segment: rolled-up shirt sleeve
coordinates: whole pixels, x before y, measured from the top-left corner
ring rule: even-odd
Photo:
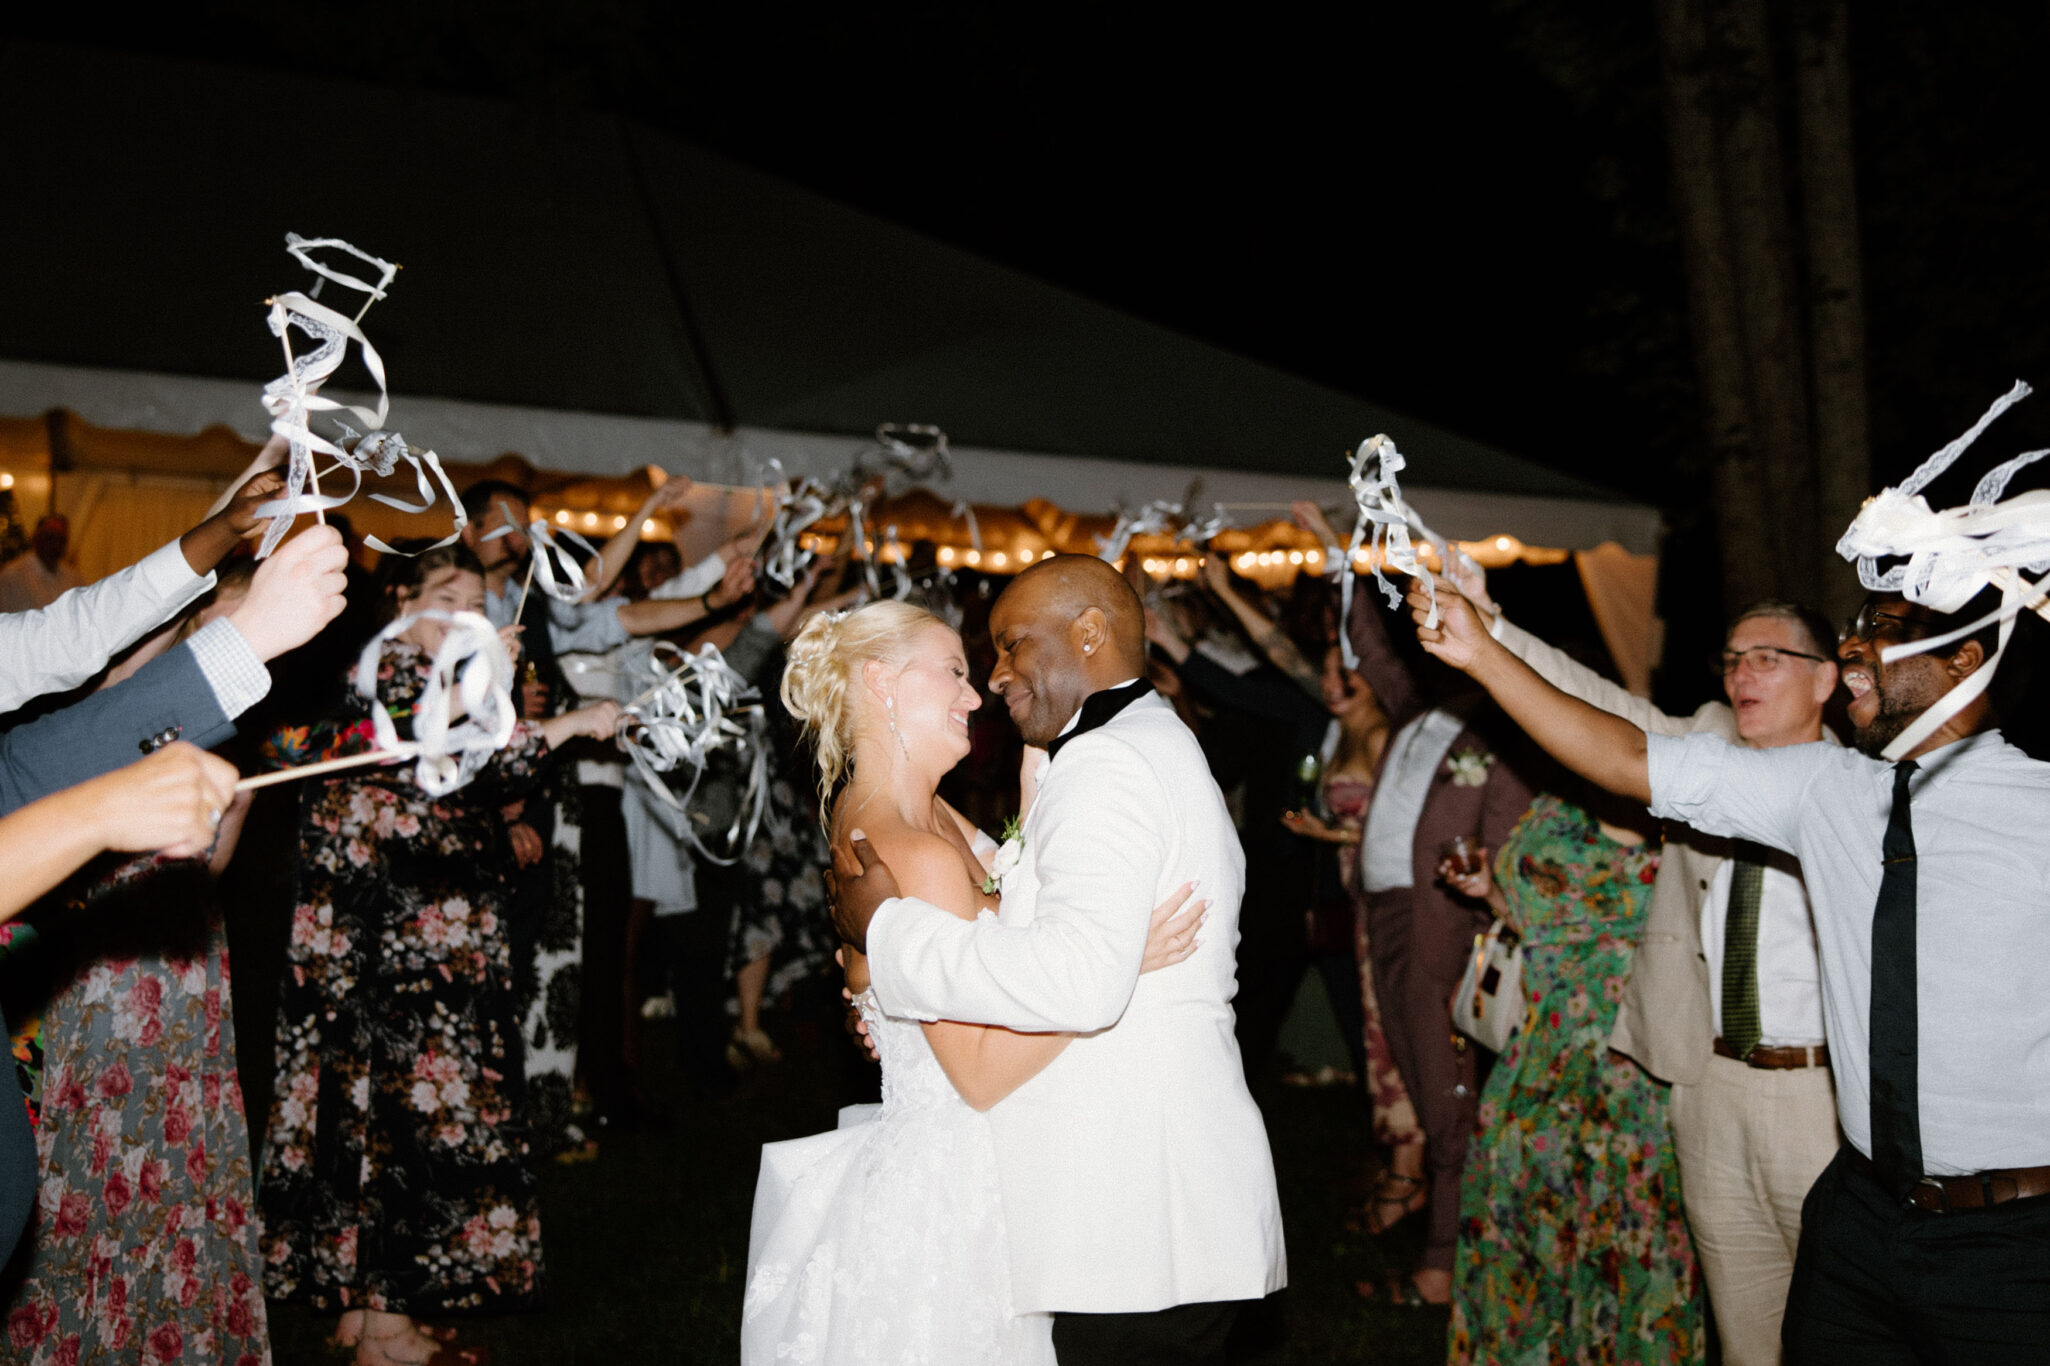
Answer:
[[[1744,748],[1705,732],[1676,737],[1647,732],[1647,755],[1652,815],[1684,823],[1705,833],[1750,840],[1788,852],[1795,852],[1803,798],[1819,767],[1838,751],[1820,742],[1761,750]]]
[[[631,635],[618,618],[624,600],[615,598],[592,603],[566,603],[550,599],[548,604],[550,639],[556,653],[601,653],[626,642]]]

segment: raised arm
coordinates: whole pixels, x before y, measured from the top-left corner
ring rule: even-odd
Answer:
[[[1210,555],[1204,559],[1203,570],[1206,585],[1214,596],[1229,609],[1257,648],[1298,686],[1312,697],[1321,696],[1321,679],[1318,669],[1305,658],[1288,635],[1235,590],[1223,555]]]
[[[1473,607],[1447,583],[1440,581],[1436,600],[1441,624],[1435,628],[1424,626],[1432,601],[1414,587],[1406,598],[1417,624],[1419,638],[1427,652],[1472,676],[1504,712],[1562,765],[1599,786],[1647,804],[1651,796],[1645,731],[1631,722],[1561,691],[1490,636]]]
[[[658,488],[653,489],[630,520],[604,543],[595,559],[586,565],[585,572],[588,587],[584,600],[588,602],[602,598],[623,571],[641,537],[643,523],[659,513],[683,506],[693,485],[689,476],[675,475]]]

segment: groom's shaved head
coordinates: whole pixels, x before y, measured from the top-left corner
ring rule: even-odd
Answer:
[[[1042,746],[1054,738],[1090,694],[1145,673],[1144,607],[1133,588],[1113,566],[1093,556],[1065,555],[1045,560],[1016,576],[991,609],[990,630],[999,658],[990,680],[991,689],[1001,694],[1027,742]]]

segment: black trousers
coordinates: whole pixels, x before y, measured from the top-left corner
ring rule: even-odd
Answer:
[[[1821,1175],[1804,1202],[1801,1234],[1782,1332],[1786,1366],[1892,1366],[1896,1363],[1966,1363],[1977,1366],[2050,1361],[2050,1196],[2015,1201],[1980,1210],[1933,1214],[1905,1205],[1847,1162],[1844,1149]]]
[[[624,1117],[629,1111],[629,1087],[625,1059],[625,1011],[629,1008],[627,997],[626,929],[630,904],[629,856],[619,788],[588,784],[582,788],[583,805],[580,838],[580,865],[585,894],[582,942],[578,1066],[598,1115],[615,1121]]]
[[[1226,1339],[1242,1302],[1230,1301],[1185,1304],[1150,1313],[1055,1313],[1052,1341],[1060,1366],[1224,1366]]]

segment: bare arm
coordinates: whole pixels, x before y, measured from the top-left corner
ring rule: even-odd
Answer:
[[[662,634],[690,624],[741,599],[753,591],[754,582],[752,565],[744,561],[736,561],[729,564],[722,582],[700,598],[679,600],[650,599],[622,604],[617,614],[620,624],[632,635]]]
[[[1597,785],[1645,804],[1651,799],[1645,731],[1630,722],[1561,691],[1491,638],[1471,605],[1446,582],[1440,580],[1437,602],[1441,623],[1436,629],[1424,626],[1432,601],[1414,587],[1406,598],[1427,652],[1466,672],[1485,688],[1502,710],[1562,765]]]
[[[20,807],[0,819],[0,863],[8,872],[0,891],[0,921],[12,917],[88,860],[107,850],[136,851],[159,849],[175,857],[190,857],[212,846],[223,815],[233,804],[236,772],[230,764],[191,745],[178,742],[137,762]]]
[[[1234,615],[1255,645],[1276,666],[1313,697],[1321,697],[1321,682],[1318,670],[1309,663],[1285,633],[1233,589],[1222,555],[1206,557],[1204,568],[1205,582],[1212,592]]]
[[[627,524],[606,541],[595,558],[585,566],[586,581],[591,585],[583,600],[592,601],[602,598],[622,572],[640,538],[643,524],[657,514],[683,505],[693,485],[688,476],[676,475],[651,493]]]

